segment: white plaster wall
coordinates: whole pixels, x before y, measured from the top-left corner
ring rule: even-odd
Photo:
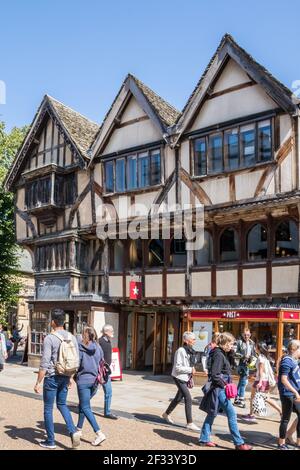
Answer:
[[[21,188],[17,190],[17,199],[16,204],[17,208],[23,211],[25,207],[25,188]]]
[[[26,223],[17,213],[16,215],[16,236],[17,240],[21,240],[25,238],[26,238]]]
[[[214,93],[236,86],[243,83],[249,82],[250,80],[249,76],[245,72],[233,59],[230,59],[219,79],[217,81],[214,87],[213,92]]]
[[[293,189],[293,172],[292,168],[293,166],[292,157],[292,153],[290,153],[284,160],[280,166],[281,182],[281,192],[285,192],[292,191]]]
[[[237,200],[250,198],[254,197],[255,192],[257,185],[264,170],[259,170],[249,173],[245,173],[235,176],[236,198]]]
[[[122,276],[109,276],[109,296],[112,297],[120,298],[123,297],[123,280]]]
[[[171,297],[175,299],[178,297],[184,297],[185,295],[185,274],[181,273],[183,274],[168,274],[167,277],[167,297]]]
[[[189,156],[190,150],[190,142],[188,141],[183,141],[181,145],[181,154],[180,152],[181,160],[181,166],[189,173],[191,172],[190,165],[190,154]]]
[[[167,179],[175,169],[175,151],[167,146],[164,147],[165,165],[165,179]]]
[[[298,293],[298,286],[299,266],[295,265],[295,266],[282,266],[272,268],[272,293],[276,294],[283,293]]]
[[[158,298],[162,297],[162,275],[157,274],[159,275],[145,275],[145,293],[146,297],[158,297]]]
[[[280,116],[280,142],[282,143],[291,135],[292,129],[291,120],[289,115],[285,114],[285,115]]]
[[[190,204],[190,195],[191,191],[190,190],[185,183],[181,182],[181,194],[182,208],[185,208],[185,204],[186,206]]]
[[[146,116],[146,114],[142,108],[140,106],[136,100],[133,96],[132,97],[127,105],[125,110],[122,115],[121,122],[122,123],[141,117]]]
[[[217,271],[216,276],[217,274],[217,282],[216,280],[217,288],[217,296],[222,296],[237,295],[238,291],[238,274],[237,270],[225,270],[223,271]]]
[[[67,145],[66,147],[66,153],[65,151],[66,157],[66,166],[70,165],[72,162],[72,157],[70,148]]]
[[[79,207],[80,219],[81,226],[85,226],[91,224],[92,224],[92,216],[91,197],[91,193],[90,190],[84,199],[81,203]]]
[[[200,111],[192,127],[192,130],[196,130],[215,124],[257,113],[269,110],[277,107],[277,105],[264,91],[258,84],[250,87],[228,93],[206,101]]]
[[[192,290],[191,295],[194,296],[201,296],[199,297],[206,296],[211,296],[211,272],[193,272],[192,275]]]
[[[258,269],[243,269],[243,295],[266,295],[266,268],[260,268]]]
[[[102,333],[101,334],[102,329],[105,324],[110,324],[113,326],[114,330],[114,337],[112,341],[112,347],[118,347],[119,325],[119,314],[115,312],[104,311],[100,310],[95,310],[94,312],[93,310],[92,320],[92,324],[96,331],[98,336],[101,337]]]
[[[229,178],[225,177],[226,178],[220,178],[210,179],[206,181],[201,182],[200,185],[208,195],[212,202],[212,204],[217,204],[227,202],[229,201]]]
[[[102,153],[107,154],[117,151],[157,141],[161,139],[162,137],[160,133],[151,121],[148,120],[135,123],[122,128],[116,129],[113,133],[105,149]]]
[[[98,163],[95,165],[94,172],[94,178],[95,182],[97,182],[101,187],[102,185],[102,179],[101,168],[102,168],[100,163]]]

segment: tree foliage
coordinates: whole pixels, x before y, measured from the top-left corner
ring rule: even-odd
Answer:
[[[7,308],[16,302],[17,297],[20,287],[16,276],[18,268],[18,248],[15,242],[14,215],[14,210],[13,195],[4,189],[4,180],[8,170],[21,144],[28,129],[27,125],[21,128],[14,128],[7,134],[4,122],[0,122],[0,315],[2,317]]]

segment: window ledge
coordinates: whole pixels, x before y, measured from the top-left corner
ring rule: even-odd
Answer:
[[[164,185],[165,184],[161,183],[160,184],[152,186],[148,186],[143,188],[137,188],[120,192],[104,192],[103,197],[108,197],[121,196],[128,195],[139,194],[156,191],[157,190],[163,187]]]
[[[245,173],[251,172],[256,170],[259,169],[263,169],[269,166],[273,166],[276,162],[274,160],[270,160],[266,162],[256,163],[255,165],[247,167],[241,167],[234,170],[227,170],[222,172],[214,173],[209,173],[205,175],[192,175],[192,180],[200,181],[204,181],[208,179],[214,178],[218,178],[227,177],[234,174]]]

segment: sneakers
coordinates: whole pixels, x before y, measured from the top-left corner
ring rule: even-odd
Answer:
[[[278,450],[292,450],[285,444],[278,444],[277,447]]]
[[[241,408],[246,408],[245,400],[244,399],[236,398],[234,401],[233,405],[236,406],[240,407]]]
[[[237,450],[244,451],[248,451],[253,449],[253,447],[249,445],[244,443],[245,444],[238,445],[234,448]]]
[[[77,427],[77,432],[79,435],[81,439],[82,437],[82,429],[78,428]]]
[[[171,418],[170,415],[168,415],[165,411],[162,415],[162,417],[166,422],[170,424],[174,424],[174,422]]]
[[[210,442],[205,442],[199,441],[199,445],[203,447],[217,447],[217,444],[213,442],[209,441]]]
[[[97,446],[101,444],[106,438],[106,437],[103,432],[99,431],[96,433],[96,437],[95,440],[91,443],[93,446]]]
[[[186,426],[186,428],[193,431],[200,432],[200,428],[193,423],[188,423]]]
[[[39,444],[41,447],[49,449],[56,449],[56,445],[54,444],[49,443],[47,440],[42,440],[44,441],[40,441]]]
[[[249,423],[253,423],[254,424],[258,422],[254,415],[252,415],[248,414],[248,415],[242,417],[243,420]]]
[[[108,419],[117,420],[118,418],[119,417],[115,415],[111,413],[111,414],[104,415],[104,417]]]
[[[80,441],[82,433],[81,431],[77,431],[71,435],[72,447],[72,448],[76,448],[80,446]]]

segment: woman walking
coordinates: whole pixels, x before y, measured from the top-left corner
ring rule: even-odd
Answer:
[[[271,364],[267,344],[263,342],[260,342],[255,345],[255,351],[258,356],[256,366],[257,370],[256,374],[256,378],[251,390],[250,407],[250,413],[243,418],[246,421],[250,423],[256,423],[257,421],[253,413],[253,403],[254,397],[256,392],[260,392],[264,393],[265,397],[265,401],[277,411],[281,415],[281,408],[277,405],[275,401],[270,398],[269,394],[269,390],[276,385],[276,381]]]
[[[189,389],[192,380],[192,376],[196,373],[194,368],[196,352],[193,350],[193,346],[196,340],[194,333],[190,332],[185,332],[183,335],[183,346],[178,349],[175,354],[172,375],[174,381],[178,389],[178,391],[175,397],[170,404],[167,410],[163,413],[162,417],[170,424],[174,423],[170,416],[172,412],[184,397],[186,419],[187,423],[186,427],[191,430],[196,431],[201,430],[193,423],[192,414],[192,398]]]
[[[82,341],[79,345],[79,359],[80,363],[76,379],[79,401],[79,415],[77,427],[78,431],[82,433],[82,429],[85,416],[96,434],[96,438],[92,443],[92,445],[97,446],[106,439],[105,435],[102,433],[93,413],[91,407],[90,401],[96,393],[98,387],[97,378],[100,362],[103,357],[103,352],[97,341],[97,334],[93,327],[85,327],[82,336]]]
[[[8,357],[6,345],[6,339],[3,330],[2,324],[0,324],[0,372],[4,369],[4,365],[5,361],[7,358]]]
[[[217,345],[212,354],[208,382],[204,388],[205,395],[200,405],[200,409],[206,412],[207,416],[204,422],[201,432],[199,442],[200,446],[215,447],[218,445],[211,441],[211,431],[214,420],[221,408],[226,413],[229,428],[236,450],[250,450],[253,448],[246,444],[240,434],[237,423],[237,416],[233,404],[226,394],[226,386],[231,383],[231,368],[229,358],[229,354],[233,347],[235,339],[230,333],[221,333],[217,341]]]
[[[293,410],[296,414],[298,419],[296,428],[297,434],[296,447],[300,450],[300,369],[298,363],[300,356],[300,341],[296,340],[291,340],[288,344],[287,351],[287,355],[282,358],[279,367],[278,382],[278,386],[282,408],[282,414],[279,432],[278,450],[290,450],[286,444],[287,429]]]

